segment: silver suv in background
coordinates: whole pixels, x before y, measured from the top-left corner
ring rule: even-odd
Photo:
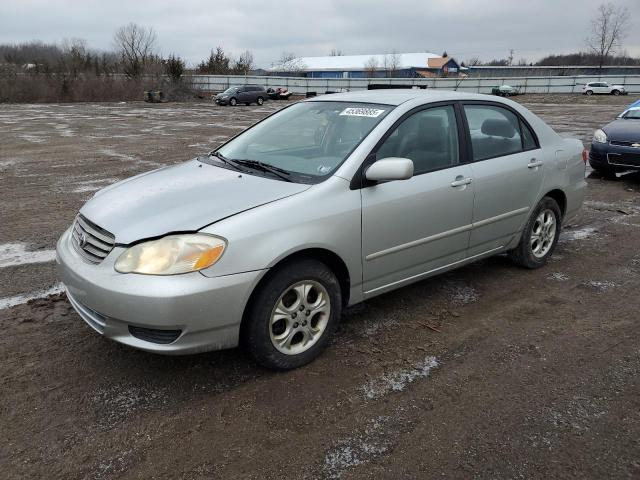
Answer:
[[[266,90],[263,86],[255,85],[242,85],[240,86],[233,86],[222,92],[214,96],[215,103],[219,105],[228,105],[233,106],[244,103],[245,105],[249,105],[252,103],[256,103],[257,105],[261,105],[269,98]]]
[[[588,95],[599,94],[622,95],[627,95],[628,93],[623,85],[611,85],[606,82],[590,82],[582,87],[583,94]]]
[[[491,96],[453,92],[414,90],[378,90],[326,95],[291,105],[264,119],[208,155],[125,180],[100,191],[82,207],[72,226],[63,234],[57,245],[58,267],[70,301],[81,317],[97,332],[116,341],[151,352],[178,354],[234,347],[241,343],[260,364],[277,369],[292,369],[311,361],[327,346],[345,307],[489,256],[506,252],[516,264],[528,268],[542,268],[554,251],[562,225],[580,209],[585,191],[585,154],[580,140],[562,138],[533,113],[513,101]]]

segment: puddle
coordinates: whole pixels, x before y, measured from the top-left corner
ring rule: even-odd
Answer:
[[[0,245],[0,268],[4,267],[36,263],[43,263],[55,260],[55,250],[45,250],[27,251],[25,244],[19,243],[11,243]]]

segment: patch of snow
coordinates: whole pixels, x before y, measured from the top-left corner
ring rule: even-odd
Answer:
[[[589,238],[593,236],[597,233],[597,229],[594,227],[584,227],[580,229],[570,230],[572,229],[563,230],[560,235],[559,241],[562,242],[581,240]]]
[[[609,281],[590,281],[585,283],[587,286],[595,289],[601,292],[603,292],[609,289],[614,288],[618,286],[615,282]]]
[[[558,281],[566,281],[570,279],[570,278],[567,274],[560,272],[552,272],[547,278]]]
[[[0,244],[0,268],[4,267],[27,264],[34,263],[43,263],[55,260],[56,250],[45,250],[27,251],[25,244],[19,243]]]
[[[323,468],[326,478],[339,479],[350,468],[366,463],[374,458],[383,454],[389,450],[391,443],[386,434],[385,429],[386,425],[392,420],[388,417],[384,416],[380,416],[370,421],[366,429],[362,432],[351,437],[338,441],[334,447],[328,451],[325,457]]]
[[[119,181],[119,178],[104,178],[106,179],[89,180],[85,182],[80,182],[75,185],[79,185],[71,191],[75,193],[80,193],[93,192],[101,189],[111,184]]]
[[[392,392],[399,392],[405,390],[408,385],[421,378],[426,378],[434,368],[438,367],[439,364],[435,356],[427,356],[424,360],[415,364],[412,368],[389,373],[385,374],[378,379],[371,380],[361,387],[361,391],[367,400],[374,400],[382,397]]]
[[[136,157],[131,155],[119,153],[111,149],[104,148],[99,150],[99,153],[101,153],[109,157],[124,160],[136,161]]]
[[[34,299],[45,298],[51,295],[62,293],[64,291],[64,287],[62,283],[59,283],[47,289],[26,294],[9,297],[0,298],[0,310],[10,308],[27,302]]]
[[[34,135],[24,134],[20,134],[19,137],[28,142],[33,143],[44,143],[47,139],[43,137]]]

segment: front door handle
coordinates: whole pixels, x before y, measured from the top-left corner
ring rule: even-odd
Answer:
[[[542,166],[543,164],[544,163],[540,160],[535,159],[537,158],[532,158],[528,164],[527,167],[530,169],[536,168]]]
[[[451,183],[451,187],[458,187],[471,184],[472,182],[472,178],[465,178],[461,176],[459,176]]]

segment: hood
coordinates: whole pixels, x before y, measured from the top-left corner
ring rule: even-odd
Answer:
[[[640,119],[618,119],[603,127],[603,128],[609,140],[620,141],[628,141],[635,142],[640,141]]]
[[[100,191],[81,208],[80,212],[92,222],[115,235],[116,244],[128,244],[138,240],[160,236],[173,232],[197,231],[205,226],[238,213],[307,190],[311,185],[292,183],[242,173],[193,160],[177,165],[163,168],[122,181]]]

